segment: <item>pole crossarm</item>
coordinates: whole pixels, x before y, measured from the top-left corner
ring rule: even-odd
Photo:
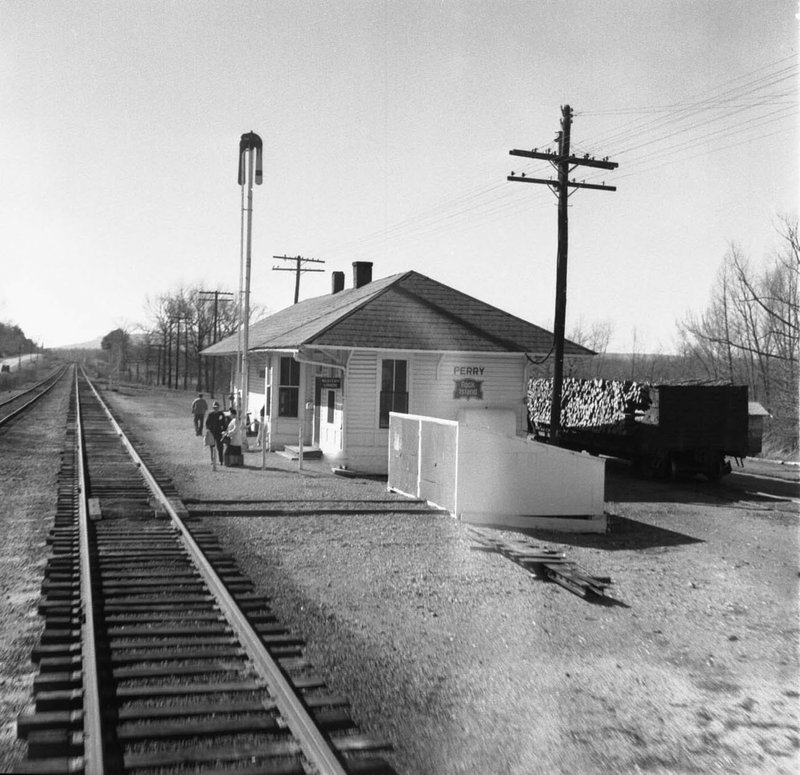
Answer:
[[[598,190],[613,191],[617,190],[616,186],[610,186],[603,184],[593,184],[574,181],[569,181],[567,185],[572,188],[580,188]]]
[[[512,174],[512,175],[507,176],[507,180],[513,182],[535,183],[548,185],[557,188],[559,185],[559,181],[550,179],[549,180],[536,178],[532,178],[524,176],[517,176]]]
[[[309,258],[305,258],[299,255],[295,256],[280,256],[274,255],[273,258],[278,260],[291,261],[295,263],[295,267],[272,266],[273,271],[291,271],[295,273],[295,286],[294,303],[297,304],[299,300],[300,275],[305,272],[324,272],[324,269],[308,268],[304,265],[308,263],[324,264],[324,260]]]
[[[543,160],[552,161],[559,163],[565,163],[580,166],[586,166],[610,170],[616,169],[619,165],[615,162],[611,162],[606,159],[599,160],[592,157],[563,156],[557,153],[547,153],[535,151],[529,151],[514,149],[509,151],[510,155]]]
[[[212,291],[198,291],[198,297],[203,301],[208,301],[227,296],[232,298],[236,295],[232,292]]]
[[[273,266],[272,269],[275,271],[286,271],[297,272],[296,268],[290,267]],[[323,272],[326,270],[320,269],[311,269],[301,268],[301,272]]]
[[[536,148],[530,151],[515,149],[509,151],[509,155],[548,161],[558,172],[558,180],[534,178],[512,172],[507,181],[533,183],[548,185],[558,198],[558,238],[554,327],[554,353],[550,424],[550,443],[559,445],[561,440],[561,400],[562,396],[566,306],[567,298],[568,214],[569,189],[586,189],[616,191],[616,187],[603,184],[579,182],[568,178],[574,169],[579,166],[610,170],[616,169],[618,164],[606,158],[599,160],[589,156],[577,157],[570,152],[572,111],[569,105],[563,105],[562,110],[561,130],[557,135],[558,152],[541,152]]]
[[[274,259],[293,261],[298,261],[302,263],[325,263],[325,261],[323,260],[311,258],[307,258],[300,256],[287,256],[285,255],[281,256],[273,255]],[[283,269],[287,271],[294,271],[294,268],[272,267],[275,269]],[[325,271],[321,269],[304,269],[304,271]]]
[[[518,182],[544,184],[549,186],[557,191],[559,184],[558,180],[533,178],[524,176],[510,175],[506,179],[511,182]],[[617,190],[616,186],[611,186],[603,184],[595,184],[573,181],[568,181],[567,186],[571,188],[579,188],[596,190],[613,191]]]
[[[298,271],[305,272],[324,272],[324,269],[310,268],[303,266],[307,263],[317,263],[321,264],[326,262],[323,260],[311,258],[306,258],[299,256],[281,256],[273,255],[274,259],[289,261],[293,261],[297,264],[295,267],[273,266],[272,269],[276,271],[290,271],[294,272]]]

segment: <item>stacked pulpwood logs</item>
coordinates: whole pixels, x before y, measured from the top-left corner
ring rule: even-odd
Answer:
[[[646,383],[602,379],[588,380],[566,378],[563,382],[561,406],[561,426],[565,428],[613,430],[616,426],[621,433],[624,428],[626,414],[645,411],[650,405],[650,386]],[[535,430],[549,428],[551,407],[552,379],[530,379],[528,385],[526,401],[530,420]]]

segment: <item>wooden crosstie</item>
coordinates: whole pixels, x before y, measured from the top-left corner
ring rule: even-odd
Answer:
[[[503,540],[492,536],[488,530],[472,527],[468,527],[469,535],[480,544],[479,548],[485,551],[494,551],[514,561],[535,576],[555,582],[569,591],[584,598],[593,596],[604,597],[606,588],[613,583],[609,577],[593,576],[586,573],[574,563],[567,560],[564,553],[534,544],[526,539]]]

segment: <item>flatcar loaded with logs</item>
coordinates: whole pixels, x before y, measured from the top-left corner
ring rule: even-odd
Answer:
[[[756,450],[748,450],[748,394],[746,386],[688,384],[658,385],[630,381],[565,379],[562,392],[560,445],[565,447],[629,460],[647,476],[672,477],[679,473],[701,473],[714,482],[732,470],[728,457],[742,458]],[[530,379],[526,398],[530,431],[537,439],[548,439],[549,431],[552,379]]]

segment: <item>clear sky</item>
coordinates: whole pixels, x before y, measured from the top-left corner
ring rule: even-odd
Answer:
[[[413,269],[552,330],[557,226],[556,200],[548,187],[507,182],[510,171],[550,177],[548,164],[508,156],[511,148],[553,147],[563,103],[573,107],[572,149],[617,161],[616,172],[577,169],[573,177],[616,185],[617,192],[576,190],[570,200],[568,327],[605,320],[613,324],[612,350],[673,350],[676,319],[703,305],[731,240],[758,262],[774,246],[777,215],[798,212],[798,9],[796,0],[266,0],[262,2],[0,0],[0,317],[47,347],[84,342],[122,325],[132,330],[146,320],[145,299],[185,286],[236,291],[239,279],[241,193],[236,178],[240,135],[253,130],[264,140],[264,184],[254,190],[252,301],[275,311],[293,302],[293,274],[273,271],[273,255],[297,255],[324,260],[326,273],[302,275],[301,298],[329,292],[331,270],[344,270],[350,286],[353,260],[373,261],[375,278]]]

